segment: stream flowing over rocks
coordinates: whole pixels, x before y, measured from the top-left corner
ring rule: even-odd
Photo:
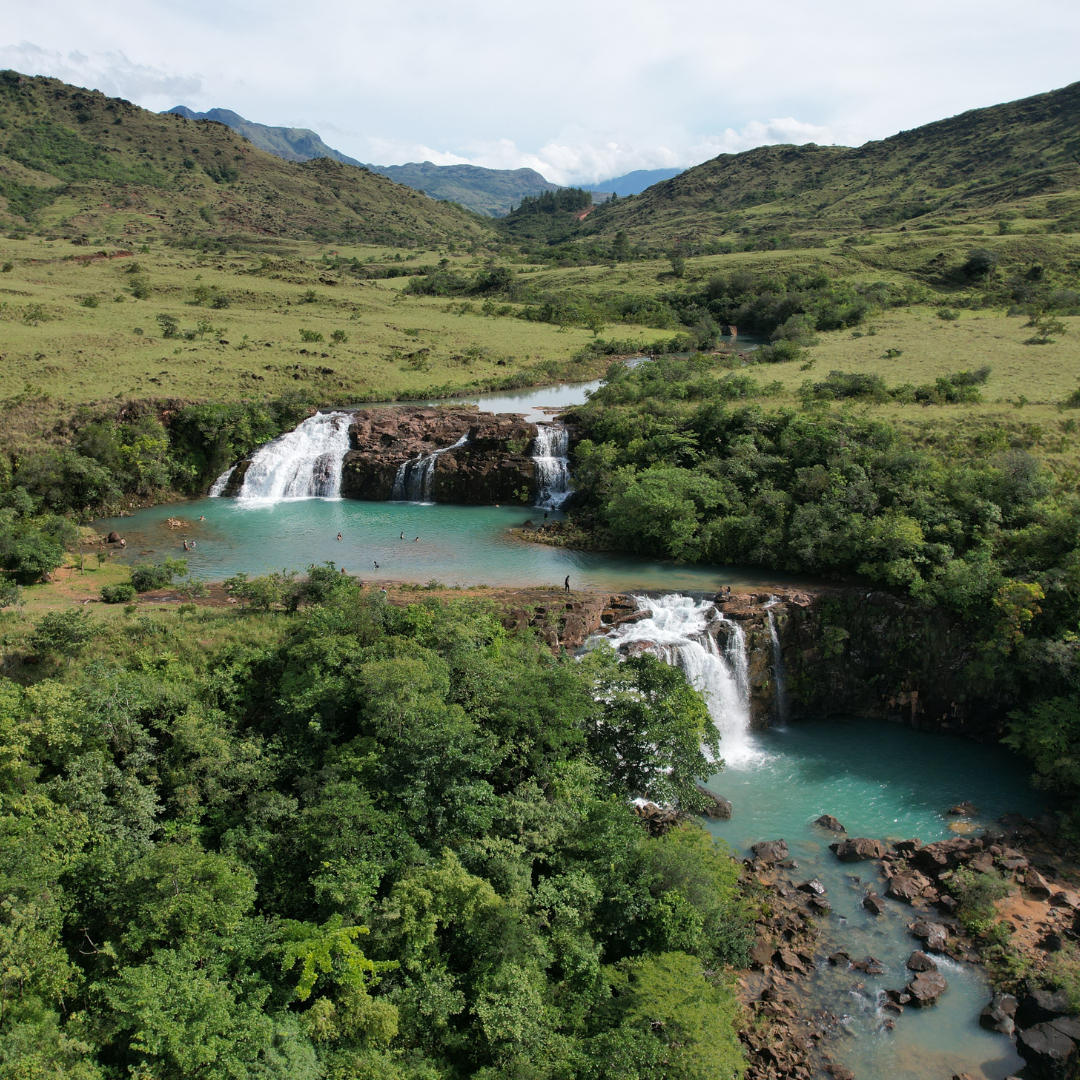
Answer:
[[[208,494],[264,502],[293,498],[336,497],[365,500],[453,503],[472,505],[517,502],[554,510],[562,506],[570,494],[569,453],[572,431],[557,421],[533,423],[519,414],[487,413],[468,408],[400,406],[316,414],[231,467],[212,486]]]

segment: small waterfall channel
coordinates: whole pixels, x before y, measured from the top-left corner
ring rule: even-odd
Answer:
[[[750,732],[748,661],[745,636],[739,623],[724,617],[712,602],[678,594],[670,594],[661,597],[633,596],[639,611],[647,610],[652,614],[647,618],[615,628],[606,638],[617,648],[637,644],[642,651],[649,651],[668,664],[679,667],[693,686],[704,693],[711,716],[721,736],[721,752],[726,762],[746,761],[756,755]],[[727,637],[722,649],[717,642],[717,634]]]
[[[779,601],[776,597],[772,597],[766,605],[766,610],[771,643],[773,677],[775,681],[775,695],[777,718],[781,725],[786,723],[788,716],[786,693],[786,670],[783,659],[775,614],[773,609]]]
[[[304,421],[293,430],[282,435],[261,447],[253,454],[238,495],[240,500],[255,503],[276,502],[289,499],[325,498],[339,498],[342,459],[350,447],[349,432],[351,414],[344,412],[318,413]],[[211,496],[220,496],[234,470],[235,466],[216,480],[210,492]]]
[[[563,425],[553,424],[537,424],[537,434],[534,440],[532,458],[536,468],[536,487],[535,506],[544,509],[560,509],[570,492],[569,432]]]
[[[433,502],[434,475],[437,458],[448,451],[459,448],[467,444],[469,436],[467,431],[457,442],[452,445],[437,450],[430,454],[403,462],[397,470],[391,494],[391,501],[401,501],[427,503]]]

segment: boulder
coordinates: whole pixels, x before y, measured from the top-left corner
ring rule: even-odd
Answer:
[[[978,815],[979,811],[971,802],[965,800],[949,809],[948,814],[956,816],[973,817]]]
[[[1041,899],[1049,899],[1053,892],[1059,891],[1050,885],[1037,871],[1030,869],[1025,872],[1024,879],[1025,886],[1032,895]]]
[[[714,793],[705,787],[698,785],[698,789],[705,798],[706,802],[703,812],[706,817],[717,819],[730,819],[733,807],[730,801],[725,798]]]
[[[824,885],[818,879],[814,878],[807,881],[801,884],[797,887],[799,891],[812,894],[819,897],[825,895],[827,891]]]
[[[918,1007],[924,1007],[934,1004],[937,1000],[948,988],[948,983],[940,973],[935,971],[920,972],[907,986],[906,991],[912,999],[912,1004]]]
[[[1067,1015],[1069,1011],[1069,998],[1064,990],[1053,991],[1037,990],[1025,995],[1020,1001],[1015,1011],[1015,1018],[1018,1025],[1024,1029]]]
[[[871,975],[879,975],[884,973],[885,969],[881,962],[872,956],[869,956],[864,959],[852,961],[851,964],[852,969],[862,971]]]
[[[773,864],[787,859],[789,855],[789,850],[785,840],[779,839],[772,841],[765,841],[752,845],[751,849],[757,859],[766,864]]]
[[[781,947],[777,953],[777,959],[780,966],[786,970],[804,974],[806,973],[806,968],[796,953],[790,949]]]
[[[674,827],[678,820],[678,812],[672,807],[661,807],[651,802],[646,802],[635,806],[635,812],[645,823],[653,835],[662,835]]]
[[[1013,1034],[1015,1027],[1014,1017],[1017,1009],[1017,999],[1011,995],[1002,993],[995,993],[990,1002],[980,1013],[979,1022],[981,1026],[989,1030],[994,1030],[1007,1035]]]
[[[823,814],[813,822],[814,824],[829,831],[840,832],[846,832],[845,828],[837,818],[828,814]]]
[[[757,937],[750,951],[750,958],[753,966],[760,968],[766,968],[771,964],[775,951],[773,944],[768,939],[761,937]]]
[[[864,898],[862,902],[863,907],[875,915],[880,915],[884,913],[885,909],[885,905],[884,901],[879,895],[874,892],[870,892]]]
[[[111,544],[120,543],[122,538],[119,533],[114,530],[110,532],[106,538],[106,542]]]
[[[948,931],[944,925],[925,919],[918,919],[908,928],[913,936],[925,942],[927,949],[932,952],[944,952],[948,938]]]
[[[834,852],[841,861],[848,862],[862,861],[882,858],[887,852],[887,846],[880,841],[866,838],[854,838],[830,845],[830,849]]]
[[[972,870],[981,873],[989,873],[993,868],[994,858],[992,854],[988,852],[980,852],[972,857],[966,865]]]
[[[1075,1042],[1049,1022],[1043,1022],[1020,1032],[1017,1038],[1017,1049],[1027,1064],[1027,1073],[1037,1080],[1072,1080],[1077,1062],[1077,1047]]]
[[[898,842],[893,845],[894,851],[903,858],[910,859],[923,846],[921,841],[917,838],[914,838]]]
[[[910,904],[914,900],[920,897],[932,884],[930,880],[917,871],[897,873],[888,881],[887,895],[893,898]]]
[[[910,970],[917,972],[936,971],[938,970],[937,964],[924,952],[916,950],[909,957],[906,963],[906,967]]]

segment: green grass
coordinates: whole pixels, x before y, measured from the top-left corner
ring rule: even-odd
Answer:
[[[332,250],[350,258],[386,260],[386,249],[294,243],[287,255],[269,259],[251,254],[204,257],[154,245],[150,254],[86,260],[86,250],[63,241],[0,240],[0,263],[13,262],[13,269],[0,275],[0,321],[4,342],[4,362],[0,369],[0,398],[46,395],[69,404],[133,397],[229,400],[268,397],[298,388],[327,401],[398,399],[500,383],[550,381],[555,372],[586,380],[604,365],[569,363],[594,337],[588,330],[482,316],[479,305],[400,296],[408,277],[370,282],[322,268],[320,256]],[[157,317],[172,317],[181,336],[165,339]],[[480,260],[458,255],[452,261],[475,269]],[[322,341],[304,342],[300,331],[322,335]],[[213,308],[213,297],[226,297],[228,308]],[[335,344],[334,331],[342,331],[348,340]],[[194,341],[183,338],[184,330],[198,333]]]

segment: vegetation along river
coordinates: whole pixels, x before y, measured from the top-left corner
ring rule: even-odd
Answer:
[[[920,944],[907,932],[913,909],[888,899],[884,915],[873,915],[861,905],[868,888],[883,890],[875,863],[843,864],[828,849],[834,835],[812,824],[822,813],[838,816],[851,836],[932,841],[951,836],[948,808],[966,799],[975,804],[987,824],[1009,811],[1032,814],[1040,806],[1023,762],[1000,749],[882,722],[856,719],[800,720],[781,728],[751,732],[743,640],[736,631],[720,650],[708,630],[721,617],[702,596],[727,585],[760,589],[784,576],[733,567],[688,566],[530,544],[509,535],[509,528],[545,512],[534,508],[345,500],[333,497],[206,498],[182,506],[158,507],[100,523],[101,530],[120,529],[129,543],[120,557],[132,562],[184,554],[183,540],[196,542],[186,554],[193,575],[216,581],[242,571],[252,575],[332,560],[356,576],[456,585],[560,585],[568,574],[574,587],[640,593],[638,603],[653,615],[608,635],[616,646],[641,640],[683,671],[707,696],[727,766],[708,783],[734,804],[731,819],[706,823],[740,855],[758,841],[784,837],[798,866],[790,871],[794,884],[815,877],[825,886],[832,912],[821,919],[822,952],[806,985],[806,1006],[839,1017],[833,1055],[862,1077],[928,1080],[961,1072],[991,1080],[1001,1080],[1023,1066],[1009,1038],[980,1029],[976,1018],[991,993],[982,969],[945,958],[937,960],[950,988],[933,1008],[907,1011],[892,1027],[883,1022],[883,991],[905,984],[905,959]],[[588,385],[476,399],[481,408],[519,411],[541,420],[545,409],[582,401]],[[836,949],[878,960],[885,973],[874,975],[830,965],[825,956]],[[167,519],[179,515],[193,524],[181,533],[168,528]]]

